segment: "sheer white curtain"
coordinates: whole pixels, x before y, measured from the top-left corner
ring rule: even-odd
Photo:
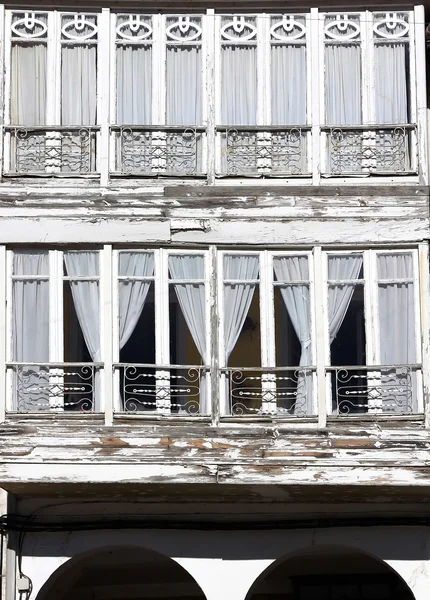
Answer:
[[[329,284],[328,289],[328,302],[329,332],[330,344],[334,341],[346,315],[349,306],[356,286],[354,283],[340,283],[338,284]],[[328,279],[331,281],[353,281],[359,278],[360,273],[363,262],[362,255],[346,255],[330,256],[328,260]]]
[[[378,279],[383,280],[393,280],[389,283],[379,282],[379,316],[381,364],[395,365],[412,364],[416,362],[416,349],[414,307],[414,285],[412,281],[407,282],[403,280],[413,279],[413,260],[411,254],[390,254],[378,256]]]
[[[12,124],[31,126],[45,125],[46,121],[46,46],[42,44],[22,45],[15,43],[12,47],[11,66],[11,93],[10,108]]]
[[[256,47],[250,46],[231,46],[227,45],[222,47],[221,53],[222,63],[222,87],[221,94],[222,124],[229,125],[243,126],[256,124],[257,97]]]
[[[170,46],[167,48],[166,67],[166,125],[182,125],[187,126],[200,125],[202,121],[202,68],[201,49],[196,46]]]
[[[250,255],[224,255],[224,280],[232,280],[224,285],[224,304],[223,308],[224,316],[224,348],[225,352],[224,361],[225,366],[228,366],[228,362],[230,355],[236,344],[242,329],[252,301],[256,283],[246,283],[247,280],[254,280],[258,279],[259,271],[259,257]],[[230,405],[226,389],[225,405],[222,409],[224,414],[229,413]],[[243,280],[235,284],[234,280]]]
[[[406,47],[403,43],[375,44],[375,86],[376,124],[404,124],[408,122],[408,103],[407,80],[407,58]]]
[[[358,45],[334,44],[327,44],[325,49],[326,57],[326,84],[325,88],[326,108],[326,121],[328,125],[353,125],[361,123],[361,49]]]
[[[203,364],[207,365],[209,361],[207,354],[206,341],[206,313],[205,290],[204,283],[176,283],[173,285],[181,309],[189,330],[199,353]],[[197,255],[174,255],[169,257],[169,269],[173,280],[195,280],[204,279],[204,257]],[[205,381],[202,378],[200,392],[200,414],[208,414],[209,410],[209,398],[207,397]]]
[[[129,339],[135,328],[142,312],[151,283],[151,281],[132,280],[120,280],[119,285],[119,346],[121,350]],[[133,277],[151,277],[154,273],[154,257],[152,253],[121,252],[119,256],[119,275]]]
[[[273,45],[271,52],[271,109],[273,125],[303,125],[307,123],[306,114],[306,49],[304,45],[297,46],[291,45]]]
[[[99,256],[97,252],[83,252],[64,252],[64,262],[68,276],[73,277],[85,277],[94,279],[70,281],[70,285],[75,309],[87,348],[94,362],[101,362],[100,331],[100,314],[99,283],[98,279],[99,271]],[[94,411],[101,411],[100,394],[100,374],[97,370],[95,376]]]
[[[92,45],[65,45],[62,49],[61,103],[61,125],[88,126],[96,124],[96,86],[97,78],[96,57],[97,47]]]
[[[49,257],[47,252],[25,252],[15,251],[13,261],[13,272],[16,277],[22,276],[26,278],[22,280],[15,279],[13,283],[12,314],[12,328],[13,360],[19,362],[49,363],[49,281],[36,278],[49,275]],[[18,375],[14,376],[13,410],[28,411],[46,410],[49,405],[49,368],[30,366],[21,369]],[[26,279],[32,276],[36,279]]]
[[[379,286],[379,325],[380,361],[382,365],[407,365],[416,363],[416,346],[414,308],[414,285],[412,281],[404,281],[413,279],[413,260],[411,254],[388,254],[378,256],[378,272]],[[383,410],[393,413],[405,413],[417,410],[416,373],[410,373],[410,386],[406,385],[405,373],[404,369],[385,370],[383,376],[386,387],[386,392],[382,399]],[[395,394],[390,391],[390,387],[395,390]],[[392,280],[384,284],[383,280]]]
[[[309,285],[288,285],[280,288],[281,294],[295,331],[301,345],[300,366],[308,366],[312,364],[311,347],[310,314],[310,308]],[[308,281],[309,277],[307,256],[294,256],[274,258],[274,269],[277,280],[281,282]],[[312,387],[312,374],[299,373],[295,412],[303,412],[307,415],[313,414]]]
[[[152,48],[148,46],[136,46],[118,45],[117,50],[116,76],[117,80],[117,124],[125,124],[145,125],[152,123]]]

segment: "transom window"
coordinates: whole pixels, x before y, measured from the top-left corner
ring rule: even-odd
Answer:
[[[394,415],[415,413],[422,410],[422,384],[420,307],[418,255],[416,250],[297,251],[150,249],[117,249],[107,246],[100,250],[40,250],[28,249],[9,251],[8,377],[11,392],[8,398],[8,409],[17,412],[60,411],[98,412],[104,410],[106,394],[112,394],[114,413],[135,413],[141,415],[209,416],[215,411],[225,417],[247,417],[300,418],[317,416],[324,390],[327,415],[344,416],[364,413]]]
[[[5,38],[6,95],[5,112],[6,133],[4,171],[9,174],[55,174],[117,176],[162,177],[246,177],[307,178],[318,184],[320,176],[385,175],[412,175],[417,173],[418,115],[426,99],[417,78],[424,77],[424,65],[420,63],[421,49],[414,42],[422,37],[424,20],[418,8],[414,11],[337,13],[313,11],[295,14],[177,14],[111,13],[104,9],[99,13],[75,13],[48,11],[6,11]]]

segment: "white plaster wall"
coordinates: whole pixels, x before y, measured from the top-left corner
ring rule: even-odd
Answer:
[[[39,591],[52,574],[69,559],[83,553],[116,545],[144,547],[171,557],[186,569],[201,587],[208,600],[244,600],[249,589],[261,573],[277,559],[313,546],[340,545],[358,549],[384,561],[396,571],[407,583],[418,600],[427,600],[430,583],[430,530],[423,527],[399,528],[356,528],[310,530],[241,532],[221,531],[171,531],[165,530],[113,531],[28,535],[24,541],[22,566],[23,572],[31,578],[33,585],[31,600],[35,600]]]

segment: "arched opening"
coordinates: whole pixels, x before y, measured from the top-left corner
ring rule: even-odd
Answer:
[[[136,547],[111,547],[95,552],[84,553],[70,560],[57,570],[48,580],[38,594],[37,600],[117,600],[173,600],[177,598],[181,600],[206,600],[202,591],[191,575],[175,561],[170,558],[153,551]]]
[[[414,600],[413,594],[402,578],[385,563],[356,549],[341,547],[314,547],[275,562],[258,578],[249,591],[246,600],[410,600]]]

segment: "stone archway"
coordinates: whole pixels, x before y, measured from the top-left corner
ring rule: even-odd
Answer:
[[[414,600],[414,595],[401,576],[384,562],[357,549],[337,546],[316,546],[276,561],[262,573],[254,583],[247,595],[245,600],[409,600]]]
[[[175,600],[206,600],[205,596],[197,583],[185,569],[172,559],[154,551],[138,547],[108,547],[81,554],[71,559],[54,572],[37,595],[37,600],[108,600]]]

